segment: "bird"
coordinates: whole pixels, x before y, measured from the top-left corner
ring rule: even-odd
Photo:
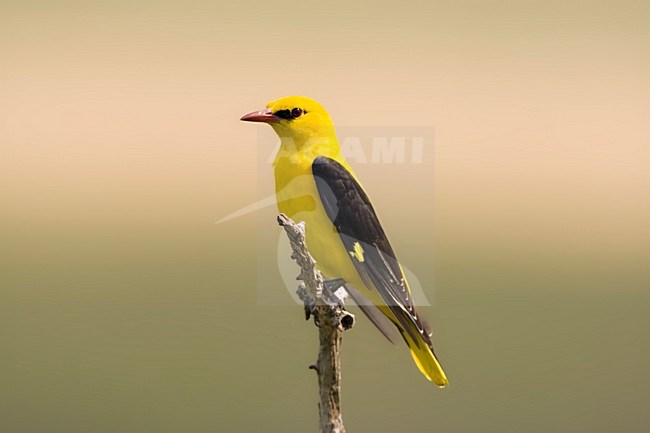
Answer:
[[[303,96],[287,96],[268,103],[265,108],[242,116],[241,121],[266,123],[272,127],[280,139],[280,146],[273,160],[275,184],[275,192],[278,210],[296,221],[304,221],[307,246],[322,274],[330,281],[341,281],[351,297],[377,328],[391,341],[398,341],[400,336],[405,341],[420,372],[430,381],[442,388],[449,384],[445,373],[433,350],[430,328],[415,307],[407,279],[367,194],[341,151],[332,119],[323,106],[313,99]]]

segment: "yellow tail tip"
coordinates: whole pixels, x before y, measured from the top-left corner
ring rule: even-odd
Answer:
[[[412,356],[420,372],[430,381],[436,384],[440,388],[444,388],[450,384],[440,364],[429,347],[421,341],[419,348],[409,344],[409,348]]]

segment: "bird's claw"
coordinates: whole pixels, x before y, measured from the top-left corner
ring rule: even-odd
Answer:
[[[322,282],[323,291],[320,301],[332,307],[337,307],[345,311],[345,295],[341,295],[336,293],[338,289],[344,286],[345,282],[343,279],[337,278],[339,279],[326,280]],[[317,304],[319,301],[314,299],[308,294],[303,282],[299,286],[297,293],[299,297],[304,303],[305,320],[309,320],[313,315],[316,326],[320,327],[321,325],[318,314],[316,312]]]

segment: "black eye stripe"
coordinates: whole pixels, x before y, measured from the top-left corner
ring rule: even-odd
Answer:
[[[284,110],[279,110],[273,113],[274,115],[283,119],[287,119],[288,120],[292,119],[291,110],[286,109]]]
[[[274,115],[283,119],[289,120],[293,120],[293,119],[301,116],[302,115],[307,113],[307,112],[299,108],[295,108],[291,109],[287,109],[279,110],[273,113]],[[298,114],[297,116],[294,114]]]

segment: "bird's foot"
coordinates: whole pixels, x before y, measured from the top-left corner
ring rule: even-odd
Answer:
[[[304,309],[306,321],[310,319],[312,315],[314,316],[315,324],[320,327],[319,318],[315,311],[319,301],[329,305],[338,307],[342,310],[345,310],[345,305],[344,303],[347,293],[344,288],[345,281],[339,278],[339,279],[326,280],[322,282],[323,290],[320,300],[314,299],[309,295],[305,286],[301,281],[297,293],[299,297],[304,303]]]
[[[309,320],[311,316],[314,312],[316,307],[316,301],[308,293],[304,284],[301,282],[297,291],[299,298],[303,301],[304,305],[305,319]]]

